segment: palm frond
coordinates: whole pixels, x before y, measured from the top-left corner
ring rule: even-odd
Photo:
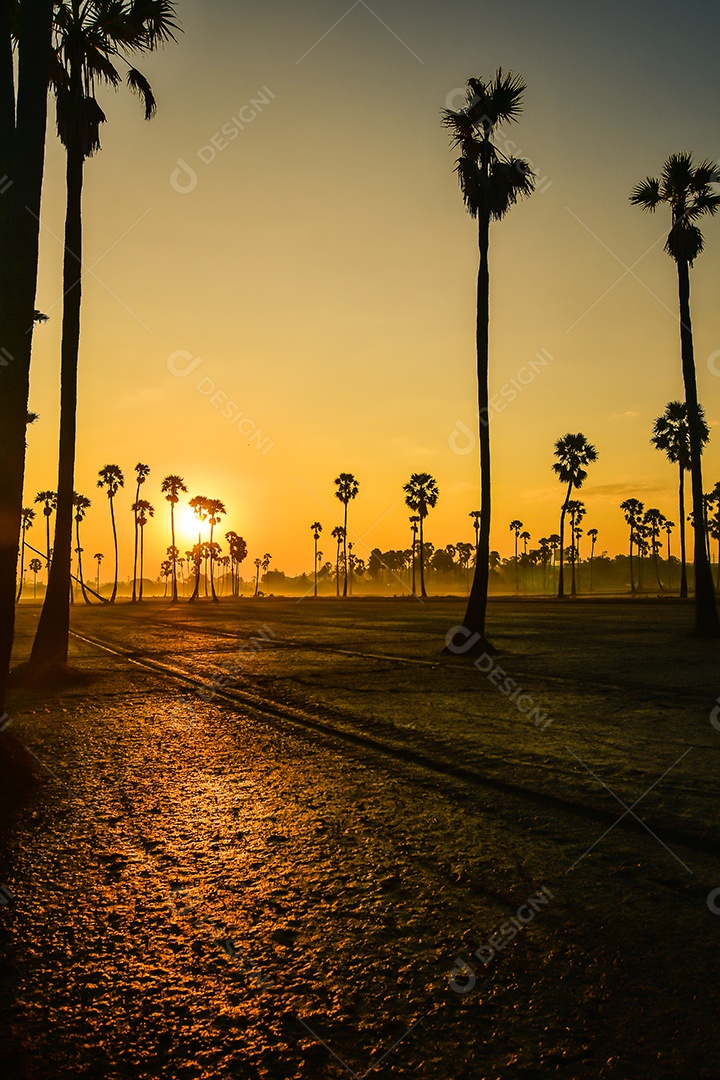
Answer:
[[[629,197],[631,204],[641,206],[643,210],[654,211],[662,201],[660,193],[660,181],[656,178],[648,177],[633,189]]]
[[[153,118],[157,110],[157,104],[149,83],[145,77],[136,68],[132,68],[128,71],[127,78],[127,86],[140,97],[144,105],[145,113],[145,119],[149,120]]]

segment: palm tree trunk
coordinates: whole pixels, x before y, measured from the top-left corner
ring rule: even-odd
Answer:
[[[416,565],[417,545],[417,541],[413,532],[412,545],[412,595],[417,596],[416,587]]]
[[[143,598],[143,586],[144,564],[144,526],[139,526],[139,570],[140,570],[138,591],[137,596],[138,601],[141,602]],[[166,579],[166,593],[167,591],[167,577]]]
[[[633,527],[631,523],[630,528],[629,551],[630,577],[631,585],[631,595],[634,595],[636,591],[634,580],[633,559]]]
[[[131,602],[135,603],[137,599],[137,579],[138,557],[138,543],[139,539],[138,534],[139,529],[138,522],[138,510],[134,509],[134,546],[133,569],[133,581]],[[139,481],[136,486],[136,494],[135,503],[139,502],[140,486]]]
[[[318,573],[317,566],[318,560],[317,556],[318,548],[318,542],[315,538],[314,545],[314,597],[317,597],[318,593]]]
[[[427,597],[424,574],[424,534],[423,529],[424,517],[422,513],[420,514],[419,531],[419,559],[420,573],[421,595],[422,598]]]
[[[177,569],[177,560],[175,552],[176,545],[175,540],[174,507],[174,503],[171,501],[171,540],[173,552],[172,563],[172,592],[171,603],[178,603]]]
[[[686,552],[685,513],[684,480],[684,469],[681,461],[679,465],[679,524],[681,559],[681,570],[680,593],[680,598],[687,598],[688,594],[687,575]]]
[[[348,574],[347,551],[347,531],[348,509],[348,503],[347,500],[344,504],[344,522],[343,545],[343,573],[344,577],[343,582],[343,598],[346,598],[348,594]]]
[[[11,178],[13,183],[0,202],[0,342],[0,355],[3,359],[0,410],[0,523],[0,712],[3,707],[14,632],[16,579],[25,461],[28,393],[37,279],[41,197],[47,113],[47,83],[54,4],[49,0],[24,0],[19,12],[19,30],[17,111],[15,105],[12,43],[10,33],[10,11],[13,5],[4,0],[0,5],[0,175]]]
[[[210,549],[209,564],[212,601],[218,604],[219,600],[215,589],[214,574],[214,550],[212,546],[213,540],[214,527],[211,523],[210,530]]]
[[[84,602],[89,606],[91,602],[87,594],[87,590],[85,586],[82,563],[82,550],[80,544],[80,523],[76,516],[76,538],[78,557],[78,578]]]
[[[20,566],[20,574],[16,602],[19,603],[23,589],[24,579],[24,566],[25,544],[25,529],[21,528],[21,543]]]
[[[115,560],[114,581],[112,593],[110,599],[110,603],[114,603],[116,597],[118,585],[119,561],[118,541],[115,516],[114,511],[114,500],[111,496],[109,500],[110,505],[111,521],[112,525],[114,548]]]
[[[57,500],[53,553],[48,579],[48,586],[30,659],[32,665],[66,662],[68,657],[71,577],[72,537],[77,398],[77,381],[80,332],[82,255],[82,205],[83,157],[81,152],[69,149],[67,155],[67,201],[63,273],[63,309],[61,355],[60,428]]]
[[[567,494],[561,509],[560,526],[559,559],[558,589],[557,596],[560,600],[565,598],[564,587],[564,527],[565,517],[573,486],[572,481],[570,481],[568,487]]]
[[[685,390],[690,449],[694,530],[695,620],[695,635],[703,637],[720,637],[720,622],[717,611],[712,575],[702,527],[704,512],[701,459],[702,447],[690,309],[690,292],[689,269],[687,261],[682,259],[678,263],[681,349],[683,378]]]
[[[469,652],[494,652],[485,635],[487,603],[489,580],[491,491],[489,417],[489,212],[483,209],[478,216],[478,232],[479,262],[477,288],[476,354],[478,389],[480,480],[480,524],[476,533],[477,539],[474,575],[463,624],[468,632],[478,635],[479,639]],[[423,570],[421,559],[421,575]]]

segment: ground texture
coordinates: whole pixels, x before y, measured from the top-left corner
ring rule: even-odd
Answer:
[[[462,619],[460,601],[310,600],[75,608],[72,662],[92,675],[91,682],[51,692],[38,685],[15,690],[9,705],[10,729],[37,758],[40,782],[30,798],[7,813],[0,848],[0,996],[5,1020],[0,1037],[4,1075],[19,1080],[154,1078],[336,1078],[347,1076],[454,1078],[716,1077],[720,1007],[720,824],[718,820],[720,647],[688,638],[691,608],[670,602],[492,603],[490,630],[499,655],[478,663],[439,655],[447,630]],[[30,603],[20,609],[17,660],[26,657],[39,611]]]

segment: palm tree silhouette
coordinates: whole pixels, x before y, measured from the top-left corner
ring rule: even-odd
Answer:
[[[136,602],[137,598],[137,576],[139,529],[137,505],[140,499],[140,491],[141,485],[145,482],[150,470],[148,466],[139,462],[135,467],[136,477],[136,489],[135,502],[132,506],[134,517],[134,546],[133,569],[133,582],[131,602]]]
[[[593,571],[594,553],[598,535],[598,531],[596,527],[588,530],[587,534],[591,541],[590,566],[590,572],[589,591],[593,592]]]
[[[664,527],[666,519],[659,509],[655,508],[648,508],[643,515],[643,524],[647,527],[650,546],[650,550],[653,557],[653,561],[656,574],[656,578],[659,589],[663,592],[663,587],[660,579],[658,557],[659,549],[661,545],[660,538],[661,531]]]
[[[340,597],[340,556],[342,547],[345,537],[345,531],[343,526],[335,526],[330,534],[336,541],[337,546],[336,551],[336,596]]]
[[[96,586],[98,595],[100,595],[100,575],[101,563],[104,557],[103,553],[96,553],[93,558],[97,563],[97,573]]]
[[[322,531],[322,525],[316,520],[310,527],[313,533],[314,541],[314,597],[317,597],[318,593],[318,542],[320,534]]]
[[[262,561],[259,557],[254,559],[254,564],[256,569],[255,582],[255,587],[254,596],[257,597],[259,592],[259,581],[260,569]]]
[[[16,599],[16,603],[20,601],[24,583],[24,566],[25,548],[26,532],[31,528],[36,515],[32,508],[23,508],[21,512],[21,543],[20,566],[20,577]]]
[[[677,465],[679,473],[679,508],[681,563],[680,597],[684,598],[688,596],[686,557],[684,474],[691,469],[690,441],[687,419],[687,404],[679,401],[671,401],[667,405],[663,414],[654,421],[653,435],[650,441],[657,449],[665,453],[670,463]],[[703,406],[697,405],[700,434],[700,447],[701,453],[709,439],[709,429],[705,419]]]
[[[38,493],[35,498],[35,503],[43,503],[43,511],[46,521],[46,566],[48,581],[50,572],[51,558],[50,531],[50,519],[53,512],[57,507],[57,493],[53,491],[47,490]]]
[[[109,602],[114,603],[116,598],[118,582],[119,559],[117,530],[114,509],[114,499],[120,487],[124,486],[124,476],[119,466],[111,464],[103,467],[99,472],[98,487],[106,490],[109,503],[113,536],[115,563],[113,588]]]
[[[33,582],[33,599],[37,599],[37,574],[42,568],[42,563],[40,559],[35,557],[29,561],[29,568],[33,573],[34,577]]]
[[[175,474],[170,474],[163,479],[161,486],[161,492],[170,505],[171,523],[171,547],[176,551],[174,511],[175,507],[179,500],[180,493],[187,493],[187,488],[182,478]],[[173,556],[172,561],[172,603],[178,603],[177,572],[177,556]]]
[[[557,561],[556,556],[561,544],[561,538],[559,534],[551,534],[548,538],[548,545],[550,549],[552,558],[551,569],[551,582],[554,576],[554,571]]]
[[[631,203],[653,213],[662,204],[669,206],[671,213],[671,228],[664,248],[676,264],[678,275],[682,372],[685,392],[690,450],[691,490],[695,520],[700,521],[702,514],[702,419],[698,402],[690,303],[690,268],[704,247],[704,239],[696,222],[706,216],[713,216],[720,208],[720,194],[713,192],[711,185],[716,183],[720,169],[716,163],[706,160],[695,166],[690,152],[671,155],[665,162],[660,179],[649,177],[634,188],[630,196]],[[720,637],[720,627],[711,570],[702,529],[696,528],[694,534],[695,616],[695,634],[704,637]]]
[[[198,520],[198,544],[193,546],[193,559],[196,568],[195,581],[192,593],[188,602],[193,602],[199,597],[202,557],[202,525],[207,520],[208,514],[208,500],[205,496],[197,495],[189,500],[189,504]],[[205,592],[207,596],[207,579],[205,582]]]
[[[341,473],[334,482],[338,489],[335,493],[336,497],[340,500],[344,508],[343,537],[343,574],[344,578],[343,591],[343,598],[348,596],[348,566],[347,543],[348,513],[348,503],[357,496],[360,485],[352,473]]]
[[[76,533],[76,546],[78,561],[78,577],[82,595],[86,604],[90,605],[90,600],[87,594],[83,575],[82,562],[82,549],[80,541],[80,524],[84,519],[87,511],[91,505],[91,500],[77,493],[74,496],[73,503],[75,512],[74,517]]]
[[[641,538],[639,528],[644,510],[644,504],[635,498],[631,498],[620,504],[620,509],[624,512],[625,520],[629,527],[629,558],[631,591],[633,596],[636,592],[633,568],[633,546],[638,547],[638,542]]]
[[[520,538],[523,542],[523,555],[524,561],[527,565],[528,559],[528,552],[527,548],[528,542],[531,538],[531,534],[526,530],[520,534]],[[524,587],[527,591],[527,569],[524,569]]]
[[[596,461],[598,456],[596,448],[590,444],[582,433],[569,433],[556,441],[553,455],[559,459],[551,465],[560,482],[568,485],[566,495],[561,509],[560,530],[558,538],[559,558],[558,599],[564,598],[564,523],[573,489],[580,489],[587,476],[586,466]]]
[[[497,127],[517,120],[521,112],[525,85],[520,77],[498,70],[493,80],[468,79],[465,106],[459,111],[443,110],[443,124],[450,131],[453,145],[461,153],[456,163],[456,171],[466,209],[478,222],[479,265],[477,288],[477,317],[476,336],[481,484],[480,528],[478,535],[476,566],[464,621],[465,630],[480,635],[474,651],[486,651],[490,648],[485,638],[485,626],[489,578],[491,486],[489,421],[489,270],[488,257],[490,222],[501,220],[518,200],[533,193],[534,177],[527,162],[503,154],[493,143],[492,138]]]
[[[66,661],[68,647],[77,398],[77,384],[80,329],[82,266],[82,194],[84,161],[100,149],[100,126],[106,118],[95,97],[100,83],[117,87],[121,80],[117,63],[127,66],[127,85],[143,99],[146,120],[155,114],[155,102],[148,81],[130,63],[127,56],[148,51],[175,37],[174,6],[172,0],[149,0],[143,4],[128,0],[95,0],[91,3],[81,3],[77,0],[60,0],[54,12],[54,41],[50,75],[56,96],[57,130],[66,152],[66,211],[64,239],[59,452],[58,467],[58,504],[55,525],[54,558],[50,571],[47,591],[30,660],[34,664]],[[115,602],[117,575],[111,602]]]
[[[150,517],[154,516],[154,507],[146,500],[139,500],[130,507],[133,511],[139,532],[139,564],[140,578],[137,596],[138,603],[142,601],[143,597],[144,552],[144,529]]]
[[[234,597],[239,595],[239,568],[241,563],[247,556],[247,546],[246,541],[235,532],[231,531],[224,535],[228,543],[231,562],[232,592]]]
[[[523,524],[523,522],[515,518],[509,525],[510,531],[514,533],[515,539],[515,553],[514,557],[515,565],[515,573],[516,593],[520,592],[519,591],[518,556],[518,541]]]
[[[477,552],[479,545],[479,535],[481,514],[479,510],[470,511],[469,515],[473,520],[473,526],[475,534],[475,551]]]
[[[579,500],[569,500],[566,507],[568,513],[570,513],[571,525],[571,545],[570,550],[571,572],[571,598],[577,597],[576,565],[578,558],[578,546],[582,531],[579,527],[579,523],[586,514],[586,510],[583,502]]]
[[[207,499],[208,522],[210,526],[209,552],[210,558],[210,576],[212,600],[216,603],[219,602],[214,583],[214,565],[215,559],[220,550],[219,545],[216,545],[213,540],[214,528],[220,521],[221,517],[227,513],[225,505],[222,501],[215,499]]]
[[[423,530],[424,520],[430,509],[434,508],[440,495],[437,483],[429,473],[412,473],[409,482],[404,485],[405,499],[406,505],[419,516],[419,553],[421,597],[428,597],[425,586],[424,563],[424,535]]]

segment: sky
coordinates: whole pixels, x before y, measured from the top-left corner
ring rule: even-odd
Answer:
[[[439,6],[399,0],[237,3],[180,0],[180,41],[136,62],[154,87],[159,113],[150,123],[128,89],[102,91],[102,151],[85,164],[84,265],[76,488],[94,503],[83,526],[85,559],[100,550],[111,564],[110,516],[97,471],[110,462],[123,468],[127,485],[117,498],[123,578],[132,571],[133,466],[142,461],[152,470],[141,494],[156,508],[146,532],[146,576],[156,577],[168,543],[169,509],[158,489],[168,472],[183,476],[190,492],[221,499],[229,510],[222,527],[245,536],[251,560],[270,552],[273,566],[292,574],[313,568],[312,522],[320,520],[326,534],[342,519],[333,481],[340,472],[354,472],[361,486],[349,514],[357,555],[410,545],[402,488],[412,472],[430,472],[441,492],[425,536],[437,546],[473,539],[470,511],[480,505],[474,336],[477,228],[463,207],[441,109],[458,106],[468,77],[490,77],[498,66],[520,72],[527,85],[521,121],[498,132],[497,144],[532,162],[538,190],[491,229],[490,393],[521,387],[491,419],[493,494],[492,547],[509,557],[514,540],[508,522],[519,517],[535,542],[558,529],[562,491],[552,472],[554,442],[567,432],[583,431],[600,455],[579,495],[587,505],[586,528],[598,528],[598,551],[626,550],[626,529],[618,503],[635,496],[677,522],[676,472],[649,443],[653,422],[670,399],[682,397],[675,267],[663,249],[669,220],[630,206],[628,192],[677,150],[720,159],[720,94],[716,58],[720,11],[715,3],[679,3],[449,0]],[[29,430],[25,504],[56,483],[65,168],[51,107],[43,207],[38,305],[51,319],[36,331],[29,404],[41,417]],[[704,462],[705,491],[720,478],[720,218],[703,224],[706,248],[691,273],[698,388],[712,431]],[[189,547],[195,534],[188,512],[180,510],[179,547]]]

